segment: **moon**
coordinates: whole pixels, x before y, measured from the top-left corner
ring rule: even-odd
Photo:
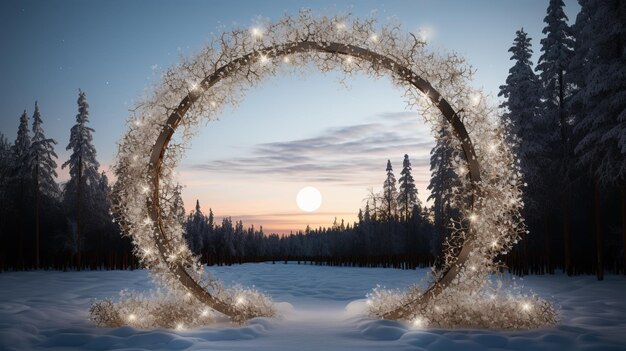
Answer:
[[[298,193],[296,199],[297,204],[300,209],[305,212],[312,212],[316,210],[320,207],[322,200],[322,196],[320,192],[316,187],[308,186],[301,189]]]

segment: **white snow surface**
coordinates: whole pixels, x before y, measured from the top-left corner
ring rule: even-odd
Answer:
[[[468,329],[416,329],[403,322],[372,319],[365,314],[365,295],[378,284],[391,288],[402,288],[424,279],[428,270],[409,270],[331,267],[278,262],[207,268],[226,284],[252,285],[271,296],[278,304],[281,316],[275,319],[257,318],[242,326],[225,323],[191,330],[141,330],[128,327],[114,328],[97,328],[89,319],[88,309],[93,300],[117,296],[121,289],[148,291],[154,287],[146,270],[126,271],[94,271],[72,272],[45,271],[0,273],[0,350],[323,350],[609,350],[626,350],[626,277],[609,275],[600,283],[593,276],[569,277],[561,275],[530,276],[523,279],[523,285],[555,303],[560,311],[561,324],[553,328],[523,331],[474,330]],[[512,282],[514,278],[506,275],[503,280]]]

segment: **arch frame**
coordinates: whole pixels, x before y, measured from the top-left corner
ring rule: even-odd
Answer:
[[[249,306],[243,308],[236,303],[237,298],[228,293],[211,278],[203,280],[204,270],[183,242],[181,229],[171,218],[177,206],[163,201],[171,197],[176,185],[173,169],[181,153],[171,141],[182,123],[192,127],[199,122],[201,113],[216,115],[229,93],[237,92],[238,86],[251,85],[265,74],[272,74],[276,59],[283,56],[302,57],[301,62],[322,60],[332,68],[354,66],[347,58],[355,58],[377,74],[384,70],[399,84],[417,93],[415,104],[423,116],[430,116],[431,121],[443,115],[454,134],[453,143],[459,148],[461,157],[455,161],[463,185],[451,193],[461,214],[461,220],[449,223],[454,233],[443,261],[443,268],[434,274],[432,284],[424,291],[410,291],[396,306],[371,312],[379,317],[391,319],[410,319],[418,315],[432,315],[432,306],[444,300],[453,304],[456,296],[473,293],[483,288],[488,274],[494,269],[493,257],[511,248],[525,229],[520,215],[522,184],[514,155],[506,142],[506,127],[493,122],[493,110],[480,92],[467,86],[471,71],[456,54],[440,57],[425,50],[426,44],[410,34],[402,38],[396,25],[375,28],[375,20],[354,20],[347,30],[345,24],[350,17],[315,18],[305,11],[297,18],[286,17],[277,23],[267,25],[264,36],[259,38],[254,30],[237,30],[224,34],[190,61],[184,61],[164,74],[164,80],[151,96],[138,104],[129,124],[129,130],[120,143],[115,171],[118,178],[114,188],[115,212],[125,234],[133,238],[136,253],[144,265],[152,269],[156,278],[172,289],[192,296],[201,303],[238,321],[260,316],[274,315],[275,311],[267,306],[267,301],[257,299],[264,308]],[[242,78],[242,70],[253,76]],[[449,72],[436,71],[447,67]],[[443,96],[452,95],[452,102]],[[207,112],[206,106],[210,101],[211,107]],[[213,287],[216,293],[208,292]]]

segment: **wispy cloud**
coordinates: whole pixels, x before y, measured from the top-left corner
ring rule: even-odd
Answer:
[[[187,165],[187,169],[194,171],[213,171],[240,177],[251,177],[268,176],[275,180],[292,181],[325,182],[354,185],[372,185],[372,179],[379,179],[386,165],[386,160],[390,158],[399,172],[403,153],[411,154],[413,168],[423,174],[424,167],[428,167],[428,156],[434,142],[427,128],[421,127],[422,122],[414,112],[397,112],[378,115],[370,121],[362,124],[329,128],[309,138],[259,144],[253,147],[246,156],[234,158],[210,160],[197,164]]]

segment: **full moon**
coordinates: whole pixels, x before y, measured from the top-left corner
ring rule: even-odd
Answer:
[[[298,193],[296,199],[297,204],[299,208],[303,211],[308,212],[312,212],[318,209],[321,205],[322,197],[320,191],[314,187],[308,186],[301,189]]]

